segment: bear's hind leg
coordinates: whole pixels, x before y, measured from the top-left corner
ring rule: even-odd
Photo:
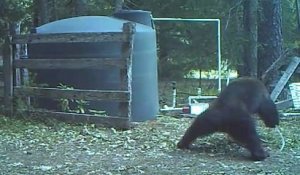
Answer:
[[[200,137],[208,135],[217,131],[217,127],[220,123],[221,122],[218,118],[218,116],[214,110],[210,109],[208,109],[198,116],[197,117],[186,131],[184,135],[179,142],[178,141],[177,147],[181,149],[185,149],[189,148],[189,145],[198,137]]]
[[[257,132],[256,131],[254,123],[249,115],[249,118],[243,118],[238,121],[235,121],[236,125],[232,125],[231,129],[228,132],[229,135],[238,142],[242,144],[245,148],[249,150],[251,154],[251,159],[255,161],[259,161],[263,160],[269,156],[269,155],[263,148],[261,144],[261,141]]]

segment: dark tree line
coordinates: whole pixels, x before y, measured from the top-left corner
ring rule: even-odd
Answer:
[[[230,63],[231,69],[238,69],[240,74],[249,76],[260,77],[269,66],[281,55],[284,48],[300,48],[299,27],[299,0],[226,0],[222,1],[216,0],[188,0],[184,1],[180,0],[165,1],[157,0],[148,1],[132,0],[17,0],[1,0],[0,5],[0,46],[6,33],[7,23],[18,22],[21,26],[21,32],[25,33],[30,31],[31,28],[37,26],[53,21],[74,16],[89,15],[112,15],[114,11],[121,8],[132,9],[139,9],[151,11],[154,17],[206,18],[217,18],[221,19],[222,33],[222,58]],[[204,71],[216,68],[216,25],[209,23],[199,23],[195,24],[187,23],[155,23],[158,36],[158,46],[160,77],[163,77],[172,79],[181,78],[191,70],[197,70]],[[275,73],[268,82],[272,82],[277,78],[279,74]]]
[[[246,40],[244,44],[244,66],[241,68],[245,71],[241,74],[260,78],[273,62],[279,58],[283,53],[283,46],[282,23],[282,13],[281,0],[262,0],[258,1],[254,0],[244,0],[244,26],[245,38]],[[279,74],[278,71],[274,71],[272,76],[268,77],[271,79],[265,81],[268,85],[278,79]]]

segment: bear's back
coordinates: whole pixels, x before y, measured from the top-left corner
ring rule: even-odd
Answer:
[[[256,79],[252,78],[238,78],[230,83],[219,95],[217,101],[216,99],[216,104],[224,107],[229,108],[238,106],[240,107],[241,105],[245,108],[251,113],[256,113],[260,105],[266,98],[270,98],[270,96],[266,88],[262,82]]]

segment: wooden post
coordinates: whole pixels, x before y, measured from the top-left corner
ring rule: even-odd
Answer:
[[[15,86],[29,85],[28,84],[29,78],[28,74],[28,70],[24,68],[16,68],[15,71],[14,76]],[[21,55],[28,51],[26,50],[25,52],[25,50],[21,48],[21,44],[15,44],[12,46],[13,56],[13,60],[17,60],[21,59]],[[9,27],[10,33],[14,38],[16,35],[20,35],[20,22],[13,22],[15,23],[11,23]],[[30,106],[30,97],[24,97],[26,98],[22,98],[22,100],[28,105],[26,106]]]
[[[5,110],[6,115],[11,116],[13,115],[13,101],[12,103],[13,97],[13,65],[12,67],[13,59],[13,51],[11,43],[12,38],[10,37],[12,36],[7,36],[5,40],[4,48],[3,53],[3,64],[4,82],[4,100]]]
[[[10,33],[12,36],[13,38],[16,35],[20,34],[20,23],[18,22],[13,22],[15,23],[11,23],[9,27]],[[16,44],[12,46],[13,50],[13,59],[17,60],[20,59],[21,51],[21,46],[20,44]],[[18,67],[15,71],[15,78],[16,86],[20,86],[21,84],[21,71]]]
[[[125,103],[120,103],[120,112],[122,117],[126,114],[130,123],[131,117],[131,111],[132,105],[131,107],[132,99],[132,86],[131,88],[132,80],[132,66],[133,46],[133,38],[135,31],[135,27],[133,23],[129,22],[123,25],[123,32],[126,33],[126,42],[123,43],[122,48],[122,58],[120,59],[126,59],[127,65],[126,63],[126,68],[122,70],[121,68],[120,72],[121,88],[122,89],[127,90],[129,93],[129,101]]]

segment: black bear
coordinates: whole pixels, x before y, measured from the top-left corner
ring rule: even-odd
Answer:
[[[253,78],[238,78],[230,83],[227,87],[222,90],[217,99],[212,102],[208,109],[195,118],[194,122],[193,122],[177,145],[178,148],[183,149],[188,148],[191,143],[198,137],[204,136],[216,132],[223,132],[228,134],[235,140],[243,145],[247,149],[250,151],[252,160],[258,161],[259,160],[263,160],[270,155],[262,148],[261,141],[255,127],[255,122],[253,119],[252,114],[258,114],[267,127],[273,128],[279,124],[279,117],[278,112],[274,103],[271,99],[269,94],[266,88],[262,82]]]

